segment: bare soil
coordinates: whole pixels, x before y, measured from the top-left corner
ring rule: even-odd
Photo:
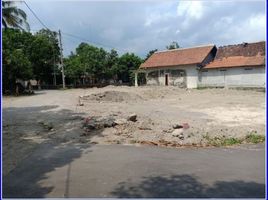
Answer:
[[[206,136],[213,137],[227,137],[242,138],[251,133],[265,135],[265,92],[251,90],[217,89],[190,90],[173,87],[129,87],[125,86],[119,87],[110,86],[103,88],[58,90],[51,90],[41,91],[32,96],[14,97],[3,97],[3,171],[4,175],[11,171],[19,162],[33,151],[40,143],[47,142],[68,143],[119,144],[138,145],[142,144],[159,145],[175,147],[182,146],[206,146]],[[104,121],[114,120],[118,123],[109,126],[99,126],[92,130],[86,125],[94,119],[100,124]],[[126,120],[134,112],[137,116],[137,121]],[[187,128],[173,129],[173,125],[185,126]]]

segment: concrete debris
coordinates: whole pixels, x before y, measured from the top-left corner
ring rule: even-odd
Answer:
[[[121,118],[123,119],[117,119],[114,121],[115,125],[122,125],[127,123],[127,119]]]
[[[115,123],[115,119],[112,117],[104,117],[100,118],[94,117],[88,117],[86,118],[85,118],[83,126],[87,128],[87,130],[92,130],[105,128],[112,127],[116,125]]]
[[[172,127],[174,128],[172,129],[189,129],[190,127],[188,123],[183,123],[182,125],[178,124],[174,124]]]
[[[172,132],[172,136],[177,137],[179,137],[183,136],[183,129],[176,129]]]
[[[137,116],[134,112],[133,114],[129,115],[127,119],[129,121],[136,122],[137,120]]]
[[[171,129],[164,129],[163,132],[166,133],[172,133],[173,131],[173,129],[169,128]]]
[[[139,100],[142,100],[142,97],[137,94],[130,93],[126,92],[114,91],[105,91],[105,92],[93,94],[87,96],[83,96],[82,98],[83,100],[107,102],[135,102]]]
[[[178,124],[174,124],[172,127],[174,128],[172,129],[179,129],[183,128],[183,126]]]

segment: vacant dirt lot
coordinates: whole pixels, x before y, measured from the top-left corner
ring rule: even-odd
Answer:
[[[41,91],[32,96],[14,97],[3,97],[3,171],[5,175],[41,143],[47,142],[64,143],[121,144],[137,145],[144,144],[171,146],[205,146],[208,142],[208,138],[222,137],[227,138],[242,138],[251,133],[265,135],[265,92],[246,90],[210,89],[198,90],[189,90],[172,87],[119,87],[109,86],[104,88]],[[128,119],[132,115],[133,119]]]

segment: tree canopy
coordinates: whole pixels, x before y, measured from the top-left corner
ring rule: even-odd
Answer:
[[[175,49],[176,49],[180,48],[179,44],[175,41],[171,42],[171,44],[167,46],[166,45],[166,49],[170,50]]]
[[[34,34],[17,29],[7,28],[3,32],[3,80],[4,90],[14,90],[14,86],[17,79],[26,80],[35,79],[43,84],[52,85],[55,77],[61,82],[61,74],[57,64],[60,62],[60,53],[59,42],[57,37],[57,33],[46,29],[43,29]],[[133,83],[133,71],[137,69],[143,61],[141,58],[133,53],[126,53],[120,56],[115,49],[108,51],[102,48],[97,47],[87,43],[82,42],[77,47],[68,57],[64,58],[64,63],[66,82],[68,84],[91,84],[108,83],[112,81],[115,83],[121,82],[126,83]]]
[[[21,9],[17,8],[14,1],[2,1],[2,24],[4,28],[9,28],[7,27],[16,28],[22,30],[27,29],[25,30],[29,30],[30,28],[28,23],[27,22],[27,16],[25,12]]]
[[[69,57],[64,60],[65,66],[66,76],[72,79],[73,82],[80,81],[81,77],[84,83],[84,78],[90,79],[90,83],[95,83],[106,82],[110,80],[116,82],[120,80],[127,83],[132,81],[132,72],[139,67],[142,62],[142,59],[132,53],[127,53],[119,56],[115,48],[108,52],[102,48],[99,48],[86,43],[81,43],[76,49],[75,53],[71,53]]]
[[[51,82],[52,78],[52,72],[54,68],[54,63],[56,64],[59,59],[59,51],[57,38],[54,32],[47,31],[42,30],[34,35],[28,32],[22,31],[18,29],[13,29],[7,28],[3,33],[2,39],[3,57],[3,63],[2,67],[3,71],[3,81],[4,89],[9,90],[14,90],[14,87],[16,79],[28,80],[29,79],[35,79],[49,83]]]
[[[146,60],[153,54],[159,50],[157,49],[153,49],[155,50],[150,50],[146,56],[145,60]]]

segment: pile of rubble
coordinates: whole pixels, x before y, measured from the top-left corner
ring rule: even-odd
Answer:
[[[142,97],[137,94],[130,93],[126,92],[112,91],[105,91],[107,92],[98,93],[85,96],[80,96],[81,100],[87,101],[88,100],[92,101],[105,102],[128,102],[135,101],[135,102],[143,99]]]
[[[95,130],[98,130],[106,128],[114,127],[118,125],[122,125],[127,123],[130,122],[136,122],[137,120],[137,116],[134,112],[133,114],[131,114],[126,118],[115,118],[114,116],[98,117],[92,116],[94,117],[89,117],[85,118],[83,124],[83,128],[88,132]]]

